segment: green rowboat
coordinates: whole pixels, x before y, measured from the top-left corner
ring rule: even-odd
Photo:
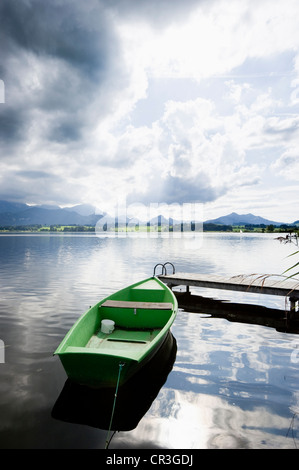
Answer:
[[[114,387],[118,381],[121,386],[155,355],[165,340],[177,313],[178,306],[176,298],[172,291],[157,278],[153,276],[123,289],[107,297],[86,311],[77,321],[67,334],[57,349],[54,354],[58,355],[69,378],[75,382],[92,386]]]

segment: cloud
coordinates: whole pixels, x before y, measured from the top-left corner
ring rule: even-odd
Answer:
[[[50,141],[78,140],[95,120],[105,116],[114,100],[111,94],[111,75],[116,74],[119,78],[119,86],[123,80],[118,40],[108,21],[109,14],[100,3],[90,0],[86,9],[78,2],[60,2],[55,0],[46,4],[38,0],[24,2],[8,1],[4,0],[1,4],[2,29],[1,38],[4,45],[4,59],[5,67],[3,77],[5,82],[7,95],[6,104],[2,111],[2,121],[5,121],[6,141],[15,144],[17,140],[26,140],[28,129],[34,126],[41,140]]]
[[[141,192],[129,194],[127,200],[128,204],[137,203],[148,205],[159,203],[171,204],[202,203],[213,201],[219,197],[224,192],[224,188],[214,187],[204,173],[194,176],[196,177],[185,178],[177,176],[168,175],[164,178],[160,175],[151,178],[148,183],[149,189],[144,193]]]
[[[238,186],[257,185],[260,180],[261,167],[246,162],[245,157],[246,149],[239,140],[240,131],[245,136],[246,130],[240,129],[238,120],[232,123],[231,116],[225,118],[217,113],[212,102],[200,98],[196,100],[185,102],[167,102],[164,114],[153,128],[152,145],[148,151],[140,152],[139,161],[144,162],[136,173],[139,179],[137,191],[132,191],[128,197],[129,202],[151,203],[161,201],[168,203],[200,202],[204,203],[213,201],[228,192],[231,186]]]
[[[299,162],[298,147],[296,148],[292,148],[283,153],[272,165],[272,168],[276,171],[282,176],[286,178],[291,181],[299,181]]]
[[[31,0],[27,2],[12,0],[2,0],[1,5],[1,16],[3,20],[2,27],[2,33],[6,52],[14,52],[19,50],[30,51],[36,55],[54,57],[70,65],[83,74],[94,80],[99,80],[106,70],[109,59],[109,46],[114,43],[113,36],[107,27],[105,10],[100,3],[90,0],[86,9],[81,7],[79,2],[75,2],[54,0],[50,3],[45,4],[38,0]]]
[[[164,28],[153,30],[150,22],[143,20],[136,25],[133,21],[120,22],[119,29],[123,39],[131,44],[130,52],[146,66],[150,74],[155,76],[182,77],[201,79],[220,74],[227,74],[250,58],[260,58],[281,52],[298,45],[298,40],[296,16],[299,12],[299,8],[295,1],[288,1],[288,7],[284,4],[267,0],[257,3],[253,7],[250,1],[225,1],[198,2],[187,21],[164,23]]]
[[[110,0],[110,5],[118,14],[120,18],[124,18],[128,21],[133,21],[134,23],[145,20],[150,23],[152,27],[159,29],[165,27],[165,24],[172,24],[173,22],[186,21],[194,10],[196,7],[197,9],[200,4],[205,2],[205,0],[186,0],[183,2],[180,0],[144,0],[140,1],[130,0]]]
[[[272,135],[277,137],[286,139],[291,138],[294,136],[299,136],[299,117],[293,117],[285,119],[280,119],[276,117],[271,117],[267,122],[265,128],[265,132]]]
[[[5,103],[0,103],[0,138],[1,146],[0,169],[0,195],[33,203],[50,203],[61,204],[82,202],[95,203],[101,206],[120,198],[142,202],[182,202],[195,200],[208,204],[229,199],[234,188],[259,188],[279,171],[282,177],[280,185],[287,184],[290,174],[284,165],[285,159],[298,145],[298,56],[299,37],[297,23],[299,5],[297,1],[275,2],[268,0],[253,3],[248,0],[185,0],[145,0],[141,2],[130,0],[93,0],[81,1],[2,0],[0,6],[2,57],[0,78],[5,86]],[[156,93],[152,92],[155,83]]]

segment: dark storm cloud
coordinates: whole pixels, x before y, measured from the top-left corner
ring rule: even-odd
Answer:
[[[140,0],[89,0],[84,2],[77,0],[52,0],[48,2],[40,0],[0,0],[0,41],[1,47],[0,78],[5,83],[6,103],[0,110],[0,115],[2,144],[15,145],[28,138],[28,129],[34,126],[42,132],[45,140],[61,142],[80,139],[84,131],[95,120],[91,110],[93,103],[98,102],[97,117],[105,116],[113,107],[113,88],[118,91],[127,86],[129,78],[123,60],[123,50],[115,30],[118,19],[129,18],[134,22],[142,19],[162,28],[174,19],[190,14],[193,7],[197,6],[202,0]],[[37,120],[40,116],[36,111],[44,113],[43,120],[49,118],[43,130]],[[30,77],[33,83],[36,75],[38,83],[31,84]]]
[[[115,9],[119,14],[133,18],[145,19],[150,22],[155,26],[160,27],[177,19],[181,20],[188,17],[192,13],[193,9],[202,3],[207,3],[207,0],[128,0],[109,0],[110,7]]]
[[[23,123],[26,119],[21,110],[14,110],[13,108],[5,106],[1,106],[0,109],[0,140],[11,141],[17,141],[22,138],[22,131],[21,131]]]
[[[128,203],[140,203],[147,204],[163,202],[167,204],[184,203],[192,203],[196,202],[200,203],[204,203],[213,201],[226,192],[227,188],[224,187],[220,188],[213,187],[208,176],[202,172],[192,177],[180,177],[169,175],[166,178],[158,177],[153,178],[149,185],[147,192],[141,194],[131,193],[127,199]]]
[[[48,119],[47,125],[43,131],[46,139],[63,142],[79,138],[84,127],[89,125],[89,110],[105,83],[109,82],[110,77],[120,66],[119,44],[109,21],[108,14],[103,5],[98,1],[78,2],[52,0],[48,2],[37,0],[22,1],[18,0],[0,0],[0,31],[1,49],[0,78],[5,82],[6,100],[5,105],[0,108],[0,120],[1,126],[0,135],[5,142],[14,146],[20,141],[28,138],[28,128],[34,126],[41,129],[41,123],[37,121],[38,112],[43,112],[43,120]],[[108,104],[104,96],[98,114],[104,113]]]
[[[92,15],[93,11],[88,8],[80,8],[80,3],[76,2],[51,0],[51,2],[43,2],[39,0],[33,0],[26,2],[18,0],[2,0],[0,7],[1,31],[3,51],[14,52],[18,48],[29,50],[36,54],[55,57],[67,62],[87,75],[98,79],[105,70],[109,59],[109,50],[107,46],[112,39],[109,35],[109,30],[105,18],[105,11],[95,3],[94,18]]]
[[[44,171],[25,170],[10,171],[8,170],[5,175],[5,178],[1,178],[1,173],[0,178],[1,198],[5,200],[21,200],[28,202],[27,198],[32,199],[36,199],[36,202],[41,199],[41,195],[46,193],[50,200],[64,183],[65,186],[65,181],[60,177],[49,172]]]
[[[67,143],[73,141],[79,141],[82,135],[80,121],[73,119],[67,118],[66,122],[60,121],[57,125],[53,125],[50,130],[47,136],[50,140],[56,142]]]
[[[21,198],[21,194],[30,195],[31,201],[37,201],[47,183],[47,197],[51,200],[62,199],[61,188],[66,192],[74,175],[83,173],[80,153],[88,155],[88,134],[110,113],[117,109],[117,100],[121,100],[130,84],[132,71],[126,60],[120,33],[117,29],[118,20],[126,19],[132,27],[139,22],[146,21],[156,28],[163,28],[175,21],[183,22],[202,1],[198,0],[101,0],[89,0],[85,2],[77,0],[52,0],[48,2],[40,0],[0,0],[0,42],[1,46],[0,77],[5,83],[6,101],[0,108],[0,139],[2,147],[1,159],[11,163],[6,178],[2,176],[2,192]],[[206,202],[215,200],[224,189],[216,189],[205,173],[190,177],[176,177],[169,174],[165,179],[148,176],[149,188],[156,188],[154,193],[150,190],[142,195],[130,194],[129,201],[150,203],[162,201],[166,203]],[[98,161],[83,157],[86,173],[93,172],[97,164],[119,170],[131,165],[152,149],[152,140],[147,145],[142,139],[134,144],[134,135],[129,133],[114,144],[111,154],[100,148]],[[190,143],[185,139],[180,146],[173,147],[174,166],[178,169],[190,166],[186,158],[191,149]],[[68,167],[65,162],[72,160],[75,164]],[[34,156],[30,158],[31,147],[34,151]],[[44,160],[39,160],[39,154],[43,155]],[[40,170],[46,168],[48,173]],[[30,167],[24,168],[30,162]]]
[[[44,171],[37,171],[26,170],[22,171],[18,171],[17,170],[16,175],[21,177],[22,178],[30,179],[34,180],[43,178],[44,179],[48,179],[53,178],[53,175],[50,174]],[[57,178],[56,175],[55,178]]]

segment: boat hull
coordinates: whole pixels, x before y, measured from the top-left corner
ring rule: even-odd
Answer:
[[[157,352],[161,347],[166,339],[177,312],[177,301],[172,291],[156,278],[149,278],[126,288],[104,299],[86,312],[73,326],[55,352],[59,357],[69,379],[80,384],[96,387],[114,387],[118,382],[121,386],[146,364]],[[115,328],[107,334],[101,327],[104,318],[115,324]]]
[[[77,383],[94,387],[115,387],[117,383],[123,385],[152,359],[164,343],[169,332],[167,332],[155,346],[140,362],[125,356],[126,355],[119,356],[90,353],[84,351],[68,352],[61,355],[60,359],[69,379]]]
[[[129,431],[135,429],[139,422],[148,410],[164,384],[173,367],[176,358],[177,348],[176,340],[171,333],[169,333],[161,348],[147,364],[122,386],[119,387],[117,394],[117,400],[112,422],[111,419],[111,411],[114,405],[116,391],[115,387],[107,387],[95,388],[78,384],[67,379],[61,392],[51,412],[51,416],[55,419],[71,423],[82,424],[87,425],[101,429],[110,429],[118,431]],[[101,412],[97,413],[96,411],[101,403]]]

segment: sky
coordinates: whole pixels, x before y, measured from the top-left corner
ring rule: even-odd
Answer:
[[[198,204],[205,220],[234,212],[245,214],[250,212],[276,221],[291,222],[299,219],[298,197],[299,191],[299,4],[298,0],[79,0],[0,0],[0,199],[31,204],[53,204],[61,207],[87,203],[109,212],[118,205],[143,208],[156,204],[171,206]]]

